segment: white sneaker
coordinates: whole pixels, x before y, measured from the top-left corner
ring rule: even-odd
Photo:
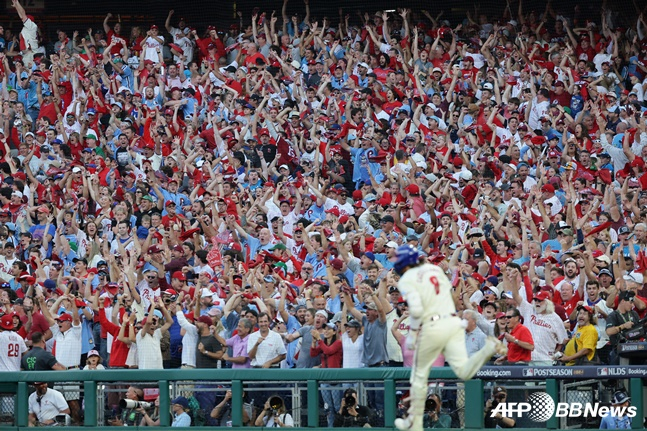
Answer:
[[[498,339],[498,338],[491,336],[487,338],[495,344],[495,353],[499,355],[503,356],[507,355],[508,351],[508,349],[503,342]]]

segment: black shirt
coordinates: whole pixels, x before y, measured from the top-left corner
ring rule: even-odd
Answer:
[[[21,364],[22,369],[28,371],[34,371],[53,370],[53,366],[57,364],[57,361],[54,355],[39,347],[31,347],[33,348],[22,357]]]
[[[632,310],[629,312],[622,314],[617,310],[615,310],[611,313],[610,313],[606,320],[606,328],[616,327],[621,325],[629,321],[636,323],[640,320],[638,315],[636,311]],[[621,339],[619,335],[615,334],[610,336],[610,341],[612,346],[616,346]]]
[[[212,334],[207,336],[200,336],[198,342],[198,343],[202,343],[206,351],[216,353],[223,351],[223,346]],[[220,359],[216,359],[201,353],[198,349],[196,357],[196,368],[219,368],[220,363]]]
[[[373,414],[372,410],[365,406],[358,405],[355,410],[358,414],[356,417],[348,413],[347,409],[344,409],[343,414],[336,413],[334,421],[334,427],[363,427],[368,424],[370,425]]]

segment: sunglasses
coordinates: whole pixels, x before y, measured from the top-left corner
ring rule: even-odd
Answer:
[[[518,317],[516,316],[505,316],[506,321],[507,320],[511,319],[515,317]]]

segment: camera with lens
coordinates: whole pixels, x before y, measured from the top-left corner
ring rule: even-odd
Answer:
[[[279,410],[282,408],[283,404],[283,400],[278,396],[274,396],[269,399],[269,401],[270,407],[274,416],[276,416],[279,414]]]
[[[120,408],[125,409],[134,409],[138,408],[149,409],[153,406],[153,404],[149,402],[131,400],[129,399],[122,399],[119,403]]]
[[[435,412],[437,408],[437,404],[435,400],[432,398],[428,398],[425,403],[425,411]]]
[[[346,407],[353,407],[356,403],[355,397],[351,394],[349,394],[344,397],[344,399]]]
[[[497,407],[499,403],[501,403],[505,397],[505,395],[503,394],[497,394],[493,399],[492,403],[492,407],[493,409]]]

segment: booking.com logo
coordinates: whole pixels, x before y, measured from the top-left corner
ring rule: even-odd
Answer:
[[[597,403],[569,403],[561,402],[556,404],[549,394],[542,392],[535,392],[529,396],[527,402],[513,403],[515,402],[499,403],[491,412],[491,417],[495,417],[498,413],[507,418],[522,417],[525,413],[529,419],[535,422],[546,422],[552,417],[603,417],[610,413],[615,417],[627,416],[633,419],[637,414],[637,410],[635,406],[604,406]]]

